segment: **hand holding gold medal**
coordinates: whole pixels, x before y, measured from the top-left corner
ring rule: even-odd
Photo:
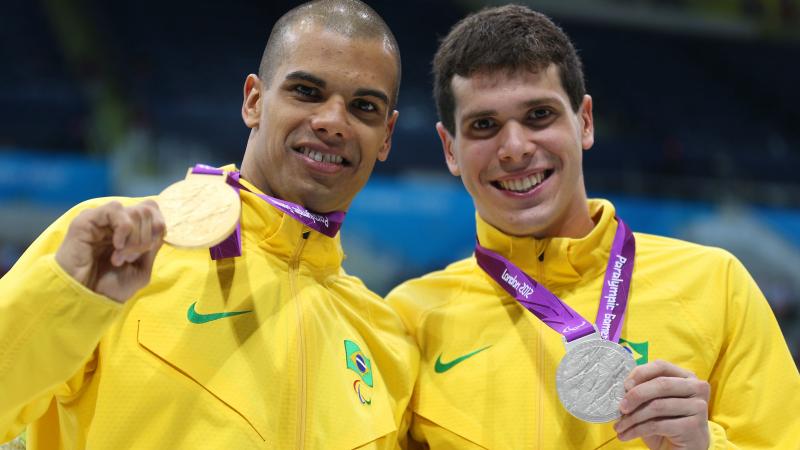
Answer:
[[[122,303],[126,302],[140,289],[149,283],[155,258],[163,242],[182,248],[210,248],[225,240],[235,229],[240,216],[241,206],[238,193],[228,185],[223,172],[207,175],[193,174],[191,169],[186,179],[168,187],[154,200],[148,200],[127,206],[118,201],[111,201],[100,206],[83,210],[72,220],[65,236],[55,255],[56,262],[71,277],[92,291]]]
[[[172,246],[182,248],[207,248],[215,246],[224,240],[234,231],[240,216],[241,204],[238,193],[226,183],[227,173],[222,176],[199,174],[193,174],[190,168],[186,178],[169,186],[160,193],[156,200],[166,223],[166,234],[163,240]]]

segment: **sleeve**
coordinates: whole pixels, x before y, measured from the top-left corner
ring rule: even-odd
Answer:
[[[398,446],[402,449],[413,448],[408,441],[408,433],[411,425],[413,414],[411,403],[419,370],[420,354],[416,343],[408,333],[405,327],[401,322],[395,311],[391,311],[395,322],[383,329],[394,330],[391,337],[385,340],[394,343],[393,353],[399,357],[393,377],[397,379],[395,393],[396,401],[400,409],[395,412],[398,425],[397,436]]]
[[[425,309],[422,305],[426,297],[423,292],[418,291],[412,283],[408,282],[395,287],[386,297],[387,303],[396,311],[415,346],[418,350],[417,355],[418,364],[414,373],[414,388],[402,421],[398,436],[401,444],[401,448],[409,450],[422,450],[430,447],[425,442],[424,437],[418,430],[420,426],[419,418],[415,413],[415,406],[418,399],[418,385],[419,361],[422,357],[420,353],[419,328]]]
[[[395,349],[395,353],[403,356],[404,363],[397,366],[395,377],[396,379],[399,374],[401,382],[397,386],[403,386],[396,398],[396,402],[400,406],[400,410],[396,412],[399,416],[397,433],[397,439],[398,447],[405,450],[413,448],[408,438],[409,429],[411,425],[413,414],[411,403],[411,398],[414,392],[414,388],[419,367],[419,352],[412,340],[410,336],[404,335],[403,347],[400,352]]]
[[[753,449],[800,449],[800,381],[800,377],[770,306],[750,275],[738,260],[731,257],[727,265],[725,292],[727,303],[724,307],[724,339],[714,368],[709,378],[712,389],[709,408],[710,449],[742,448]]]
[[[68,225],[80,209],[76,207],[53,224],[39,237],[0,281],[0,443],[14,438],[24,427],[44,414],[53,399],[70,397],[78,393],[95,365],[95,350],[101,338],[122,309],[122,305],[89,290],[69,276],[56,262],[54,254],[61,242]]]

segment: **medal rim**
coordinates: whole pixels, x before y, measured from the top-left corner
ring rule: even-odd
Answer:
[[[563,400],[562,393],[566,388],[562,386],[561,380],[565,362],[572,356],[569,355],[576,355],[581,351],[588,347],[602,347],[610,349],[623,356],[622,363],[629,369],[625,376],[637,366],[632,355],[619,344],[602,338],[598,338],[576,343],[573,347],[569,348],[564,356],[559,363],[556,373],[556,388],[560,403],[571,415],[586,422],[595,423],[603,423],[610,422],[622,416],[618,408],[613,411],[603,415],[587,415],[568,407]]]
[[[190,175],[186,179],[178,181],[168,186],[156,197],[156,201],[167,225],[172,217],[183,215],[192,212],[182,204],[176,208],[166,207],[163,199],[174,191],[191,191],[197,189],[197,185],[219,185],[219,192],[226,192],[220,196],[231,209],[225,216],[227,220],[220,221],[225,227],[218,226],[216,233],[209,233],[202,239],[184,234],[175,235],[167,229],[164,238],[164,242],[174,247],[190,249],[201,248],[210,248],[224,241],[236,228],[241,212],[241,199],[235,190],[225,182],[225,178],[221,176],[201,175]]]

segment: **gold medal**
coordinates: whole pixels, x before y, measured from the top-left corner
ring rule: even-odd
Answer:
[[[189,174],[185,179],[169,186],[160,193],[156,200],[166,223],[165,242],[175,247],[188,248],[210,248],[225,240],[235,229],[240,216],[241,204],[238,193],[225,182],[226,176],[202,175]]]

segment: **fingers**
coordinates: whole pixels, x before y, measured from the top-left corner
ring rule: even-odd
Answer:
[[[707,418],[707,402],[703,399],[698,397],[680,398],[672,398],[666,397],[652,400],[630,414],[624,414],[614,427],[620,437],[633,433],[637,437],[647,436],[653,434],[657,434],[664,429],[659,428],[673,425],[680,422],[664,422],[665,419],[687,418],[695,416],[705,425]],[[646,434],[639,434],[645,430]]]
[[[692,372],[667,362],[658,360],[638,367],[625,380],[626,393],[620,404],[621,419],[614,425],[620,439],[625,440],[660,436],[673,443],[688,443],[707,442],[708,401],[710,396],[710,386],[708,382],[698,379]]]
[[[68,275],[91,290],[118,301],[124,301],[130,298],[136,291],[148,282],[152,269],[153,261],[162,244],[165,231],[165,221],[154,201],[146,201],[126,208],[115,200],[99,207],[85,210],[76,216],[70,224],[65,237],[55,256],[56,261]]]
[[[118,267],[126,263],[131,263],[138,260],[141,256],[161,246],[165,227],[163,218],[155,202],[146,201],[139,204],[124,208],[120,205],[111,203],[103,207],[101,224],[104,220],[113,231],[112,237],[113,251],[111,255],[111,264]]]
[[[703,419],[698,416],[688,416],[684,417],[668,417],[656,418],[636,425],[618,434],[618,438],[623,441],[654,436],[662,436],[670,442],[677,443],[688,443],[705,442],[705,447],[701,444],[696,448],[707,448],[708,437],[707,434],[707,419]],[[687,445],[682,448],[692,448]]]
[[[693,378],[685,378],[661,376],[647,381],[635,386],[627,392],[620,403],[620,411],[624,414],[628,414],[634,411],[642,405],[657,398],[674,397],[680,398],[697,397],[703,398],[707,400],[710,389],[707,382]]]
[[[657,360],[650,363],[637,367],[629,374],[624,383],[626,391],[630,390],[635,386],[658,377],[669,377],[694,378],[695,376],[692,372],[662,360]]]

